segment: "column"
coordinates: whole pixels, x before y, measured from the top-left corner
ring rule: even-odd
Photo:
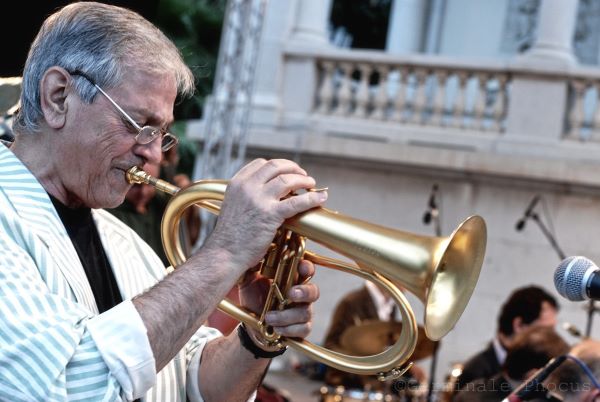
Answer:
[[[539,21],[537,33],[537,38],[532,48],[524,56],[525,60],[530,57],[535,58],[553,59],[560,64],[572,64],[576,62],[572,46],[577,14],[578,0],[544,0],[540,2]]]
[[[507,113],[506,134],[503,138],[505,144],[499,144],[498,149],[518,149],[528,145],[533,149],[538,149],[543,153],[544,147],[539,144],[556,144],[563,135],[564,114],[568,104],[568,94],[567,81],[559,75],[576,63],[572,45],[578,5],[578,0],[542,0],[540,4],[539,19],[536,41],[529,51],[516,57],[511,66],[517,70],[524,68],[528,71],[553,71],[558,75],[541,78],[529,73],[520,74],[514,73],[511,85],[511,93]],[[516,148],[510,142],[517,143]]]
[[[387,38],[386,49],[389,53],[398,54],[422,52],[423,48],[423,37],[426,9],[427,2],[422,0],[393,0],[391,7]]]
[[[325,46],[329,44],[328,31],[328,27],[332,1],[330,0],[299,0],[295,3],[297,4],[295,23],[291,33],[291,38],[292,42],[307,42],[313,45],[319,44]]]
[[[252,117],[252,123],[264,126],[275,124],[281,104],[279,82],[284,70],[283,49],[287,42],[281,39],[289,35],[295,23],[295,15],[296,3],[285,1],[269,1],[266,5],[266,10],[260,45],[254,87]]]

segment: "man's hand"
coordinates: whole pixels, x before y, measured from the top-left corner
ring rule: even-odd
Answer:
[[[311,305],[319,298],[319,288],[313,283],[301,284],[306,279],[313,276],[315,269],[311,262],[303,260],[299,265],[298,269],[300,285],[294,285],[286,294],[292,303],[283,310],[271,311],[266,314],[266,324],[272,326],[278,334],[288,337],[303,338],[309,335],[312,327],[313,310]],[[260,276],[255,272],[248,272],[240,285],[240,302],[242,306],[258,314],[261,314],[270,286],[270,280]]]
[[[299,190],[313,188],[316,181],[294,162],[282,159],[268,160],[256,159],[241,169],[229,182],[215,229],[205,244],[209,249],[219,250],[226,255],[229,267],[235,270],[238,278],[250,267],[255,266],[265,254],[274,237],[277,230],[285,220],[307,210],[321,205],[327,198],[327,192],[307,192],[289,197],[286,196]]]

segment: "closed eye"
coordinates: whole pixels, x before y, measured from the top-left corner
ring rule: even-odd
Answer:
[[[138,128],[133,125],[130,121],[124,118],[121,119],[121,120],[128,130],[133,133],[138,133]],[[143,126],[136,122],[137,123],[139,127],[141,127]]]

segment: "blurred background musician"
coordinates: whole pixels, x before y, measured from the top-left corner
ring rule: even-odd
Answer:
[[[557,314],[559,306],[554,297],[545,290],[537,286],[527,286],[515,290],[503,304],[498,318],[497,333],[487,347],[467,360],[462,369],[462,373],[458,378],[454,390],[460,390],[467,384],[478,379],[487,379],[499,373],[506,358],[507,352],[514,341],[516,336],[528,328],[534,326],[542,326],[554,328],[557,322]]]
[[[481,378],[467,384],[457,394],[454,399],[457,402],[498,402],[507,396],[522,383],[547,363],[550,359],[568,352],[569,346],[561,336],[551,327],[539,326],[530,326],[515,336],[507,352],[506,358],[499,372],[487,379]],[[541,400],[553,400],[551,399],[543,399],[537,398]]]
[[[370,281],[365,281],[363,286],[346,294],[336,305],[329,327],[324,340],[324,348],[352,355],[367,355],[377,353],[396,342],[401,330],[401,323],[396,321],[396,305],[391,297]],[[386,384],[379,381],[373,376],[358,375],[341,371],[330,367],[326,367],[325,378],[325,383],[330,386],[343,386],[350,389],[360,389],[386,391],[385,387],[390,392],[404,390],[408,387],[416,387],[427,384],[427,377],[423,369],[414,364],[405,377],[401,379],[400,383]],[[424,338],[424,332],[420,327],[417,348],[414,355],[414,360],[425,357],[433,351],[434,342]]]
[[[569,359],[564,362],[552,373],[546,386],[547,388],[556,392],[562,397],[562,402],[589,402],[600,401],[600,388],[597,386],[600,378],[600,341],[593,339],[586,339],[572,347],[569,354],[577,358],[585,365],[589,372],[587,372],[580,365]]]

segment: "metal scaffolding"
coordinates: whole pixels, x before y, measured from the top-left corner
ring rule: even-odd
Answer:
[[[213,92],[205,107],[204,139],[196,158],[193,176],[194,180],[215,178],[216,179],[229,179],[244,163],[255,73],[266,4],[266,0],[229,0],[226,8],[216,72],[213,87]],[[202,243],[215,224],[215,218],[209,213],[203,210],[201,234],[198,245]]]

